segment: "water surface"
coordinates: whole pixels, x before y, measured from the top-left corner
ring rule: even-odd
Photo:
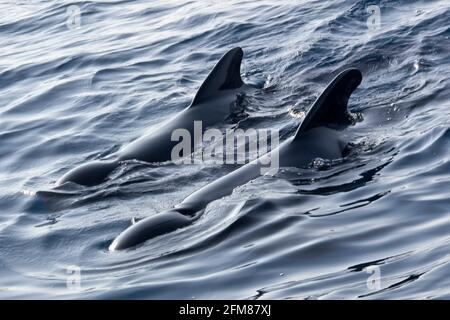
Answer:
[[[408,299],[450,298],[450,160],[449,37],[450,5],[448,1],[380,1],[381,23],[377,28],[367,26],[369,1],[161,1],[2,1],[0,5],[0,248],[0,298],[20,298],[253,299]],[[172,163],[150,164],[129,161],[114,172],[111,180],[98,187],[53,189],[56,180],[75,165],[110,154],[186,107],[216,61],[228,50],[238,45],[245,49],[244,79],[264,83],[264,89],[244,98],[246,117],[225,123],[222,128],[270,128],[280,130],[282,140],[292,135],[300,121],[289,110],[306,111],[336,73],[349,66],[359,67],[365,78],[350,100],[350,111],[362,113],[364,120],[351,128],[352,153],[341,161],[322,160],[307,168],[281,170],[277,176],[263,176],[234,190],[233,194],[210,204],[202,218],[192,226],[158,238],[128,252],[108,252],[109,243],[136,218],[148,217],[177,203],[193,191],[234,169],[227,165],[199,164],[180,167]],[[69,265],[81,268],[81,288],[67,287]],[[380,287],[367,285],[373,269],[381,275]],[[54,199],[58,206],[43,205],[36,192]],[[81,14],[80,26],[71,16],[77,9]]]

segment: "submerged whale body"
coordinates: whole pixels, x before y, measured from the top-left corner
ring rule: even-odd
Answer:
[[[362,75],[360,71],[352,68],[344,71],[334,78],[325,90],[314,103],[304,120],[297,130],[295,135],[284,142],[276,149],[261,157],[207,185],[192,194],[174,208],[144,219],[134,224],[120,234],[109,247],[111,251],[131,248],[157,236],[170,232],[189,225],[200,217],[208,203],[228,195],[238,186],[245,184],[261,175],[261,163],[267,163],[268,157],[272,157],[277,153],[280,167],[296,167],[309,164],[313,160],[317,158],[336,159],[344,157],[347,145],[343,131],[346,127],[352,123],[351,116],[347,109],[348,100],[353,91],[358,87],[362,80]]]
[[[251,88],[242,81],[241,74],[241,64],[243,57],[243,50],[239,48],[234,48],[224,55],[216,65],[199,89],[190,105],[174,117],[163,123],[146,135],[139,138],[106,159],[89,162],[73,169],[58,180],[57,184],[60,185],[70,181],[79,185],[90,186],[102,183],[114,169],[118,167],[121,161],[133,159],[148,162],[162,162],[171,160],[171,155],[173,148],[178,142],[171,139],[172,133],[177,129],[185,129],[191,132],[192,140],[196,137],[193,134],[195,121],[202,121],[202,132],[208,127],[223,121],[232,113],[232,106],[239,94]],[[191,141],[191,146],[195,146],[199,141]]]

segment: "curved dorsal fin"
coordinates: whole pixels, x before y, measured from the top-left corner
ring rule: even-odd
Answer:
[[[240,73],[241,64],[243,56],[243,51],[239,46],[227,52],[215,66],[201,86],[193,100],[191,105],[198,104],[204,101],[215,94],[218,91],[230,89],[235,89],[241,87],[244,83],[242,80]]]
[[[315,102],[307,114],[304,120],[297,130],[295,138],[299,137],[304,132],[315,127],[335,125],[339,126],[348,125],[351,123],[349,113],[347,109],[348,100],[353,91],[358,87],[362,80],[362,74],[356,67],[342,71],[339,75],[335,77]]]

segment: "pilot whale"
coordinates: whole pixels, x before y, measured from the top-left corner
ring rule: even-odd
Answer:
[[[243,50],[238,47],[226,53],[215,66],[199,89],[190,105],[174,117],[158,126],[147,134],[139,138],[117,152],[102,160],[93,161],[72,169],[56,182],[58,186],[70,181],[83,186],[92,186],[103,182],[114,169],[118,167],[121,161],[134,159],[146,162],[163,162],[171,160],[171,154],[174,147],[178,142],[172,139],[173,131],[179,129],[184,129],[190,132],[193,140],[199,136],[193,134],[195,121],[202,121],[202,133],[206,128],[225,120],[232,113],[234,104],[239,96],[254,87],[244,83],[241,77],[241,65],[243,57]],[[200,141],[191,141],[191,146],[195,147]]]
[[[347,149],[346,134],[344,129],[354,122],[352,115],[348,112],[347,105],[351,94],[358,87],[362,80],[362,73],[357,69],[352,68],[344,71],[335,77],[314,103],[293,137],[289,138],[274,150],[207,185],[190,195],[174,208],[144,219],[132,225],[121,233],[112,243],[109,248],[112,251],[131,248],[157,236],[188,226],[200,217],[208,203],[228,195],[238,186],[242,185],[260,176],[263,163],[269,163],[267,157],[278,156],[280,167],[296,167],[309,164],[316,158],[337,159],[344,157]]]

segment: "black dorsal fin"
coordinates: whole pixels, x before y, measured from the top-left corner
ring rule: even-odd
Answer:
[[[215,66],[201,86],[193,100],[192,105],[202,103],[218,91],[232,89],[240,88],[244,83],[242,80],[240,72],[241,64],[243,57],[243,50],[238,47],[227,52]]]
[[[356,67],[342,71],[339,75],[335,77],[315,102],[307,114],[304,120],[298,129],[296,134],[296,138],[300,136],[302,133],[313,128],[323,126],[343,126],[351,124],[350,116],[347,107],[348,101],[354,90],[358,87],[362,80],[362,74]]]

